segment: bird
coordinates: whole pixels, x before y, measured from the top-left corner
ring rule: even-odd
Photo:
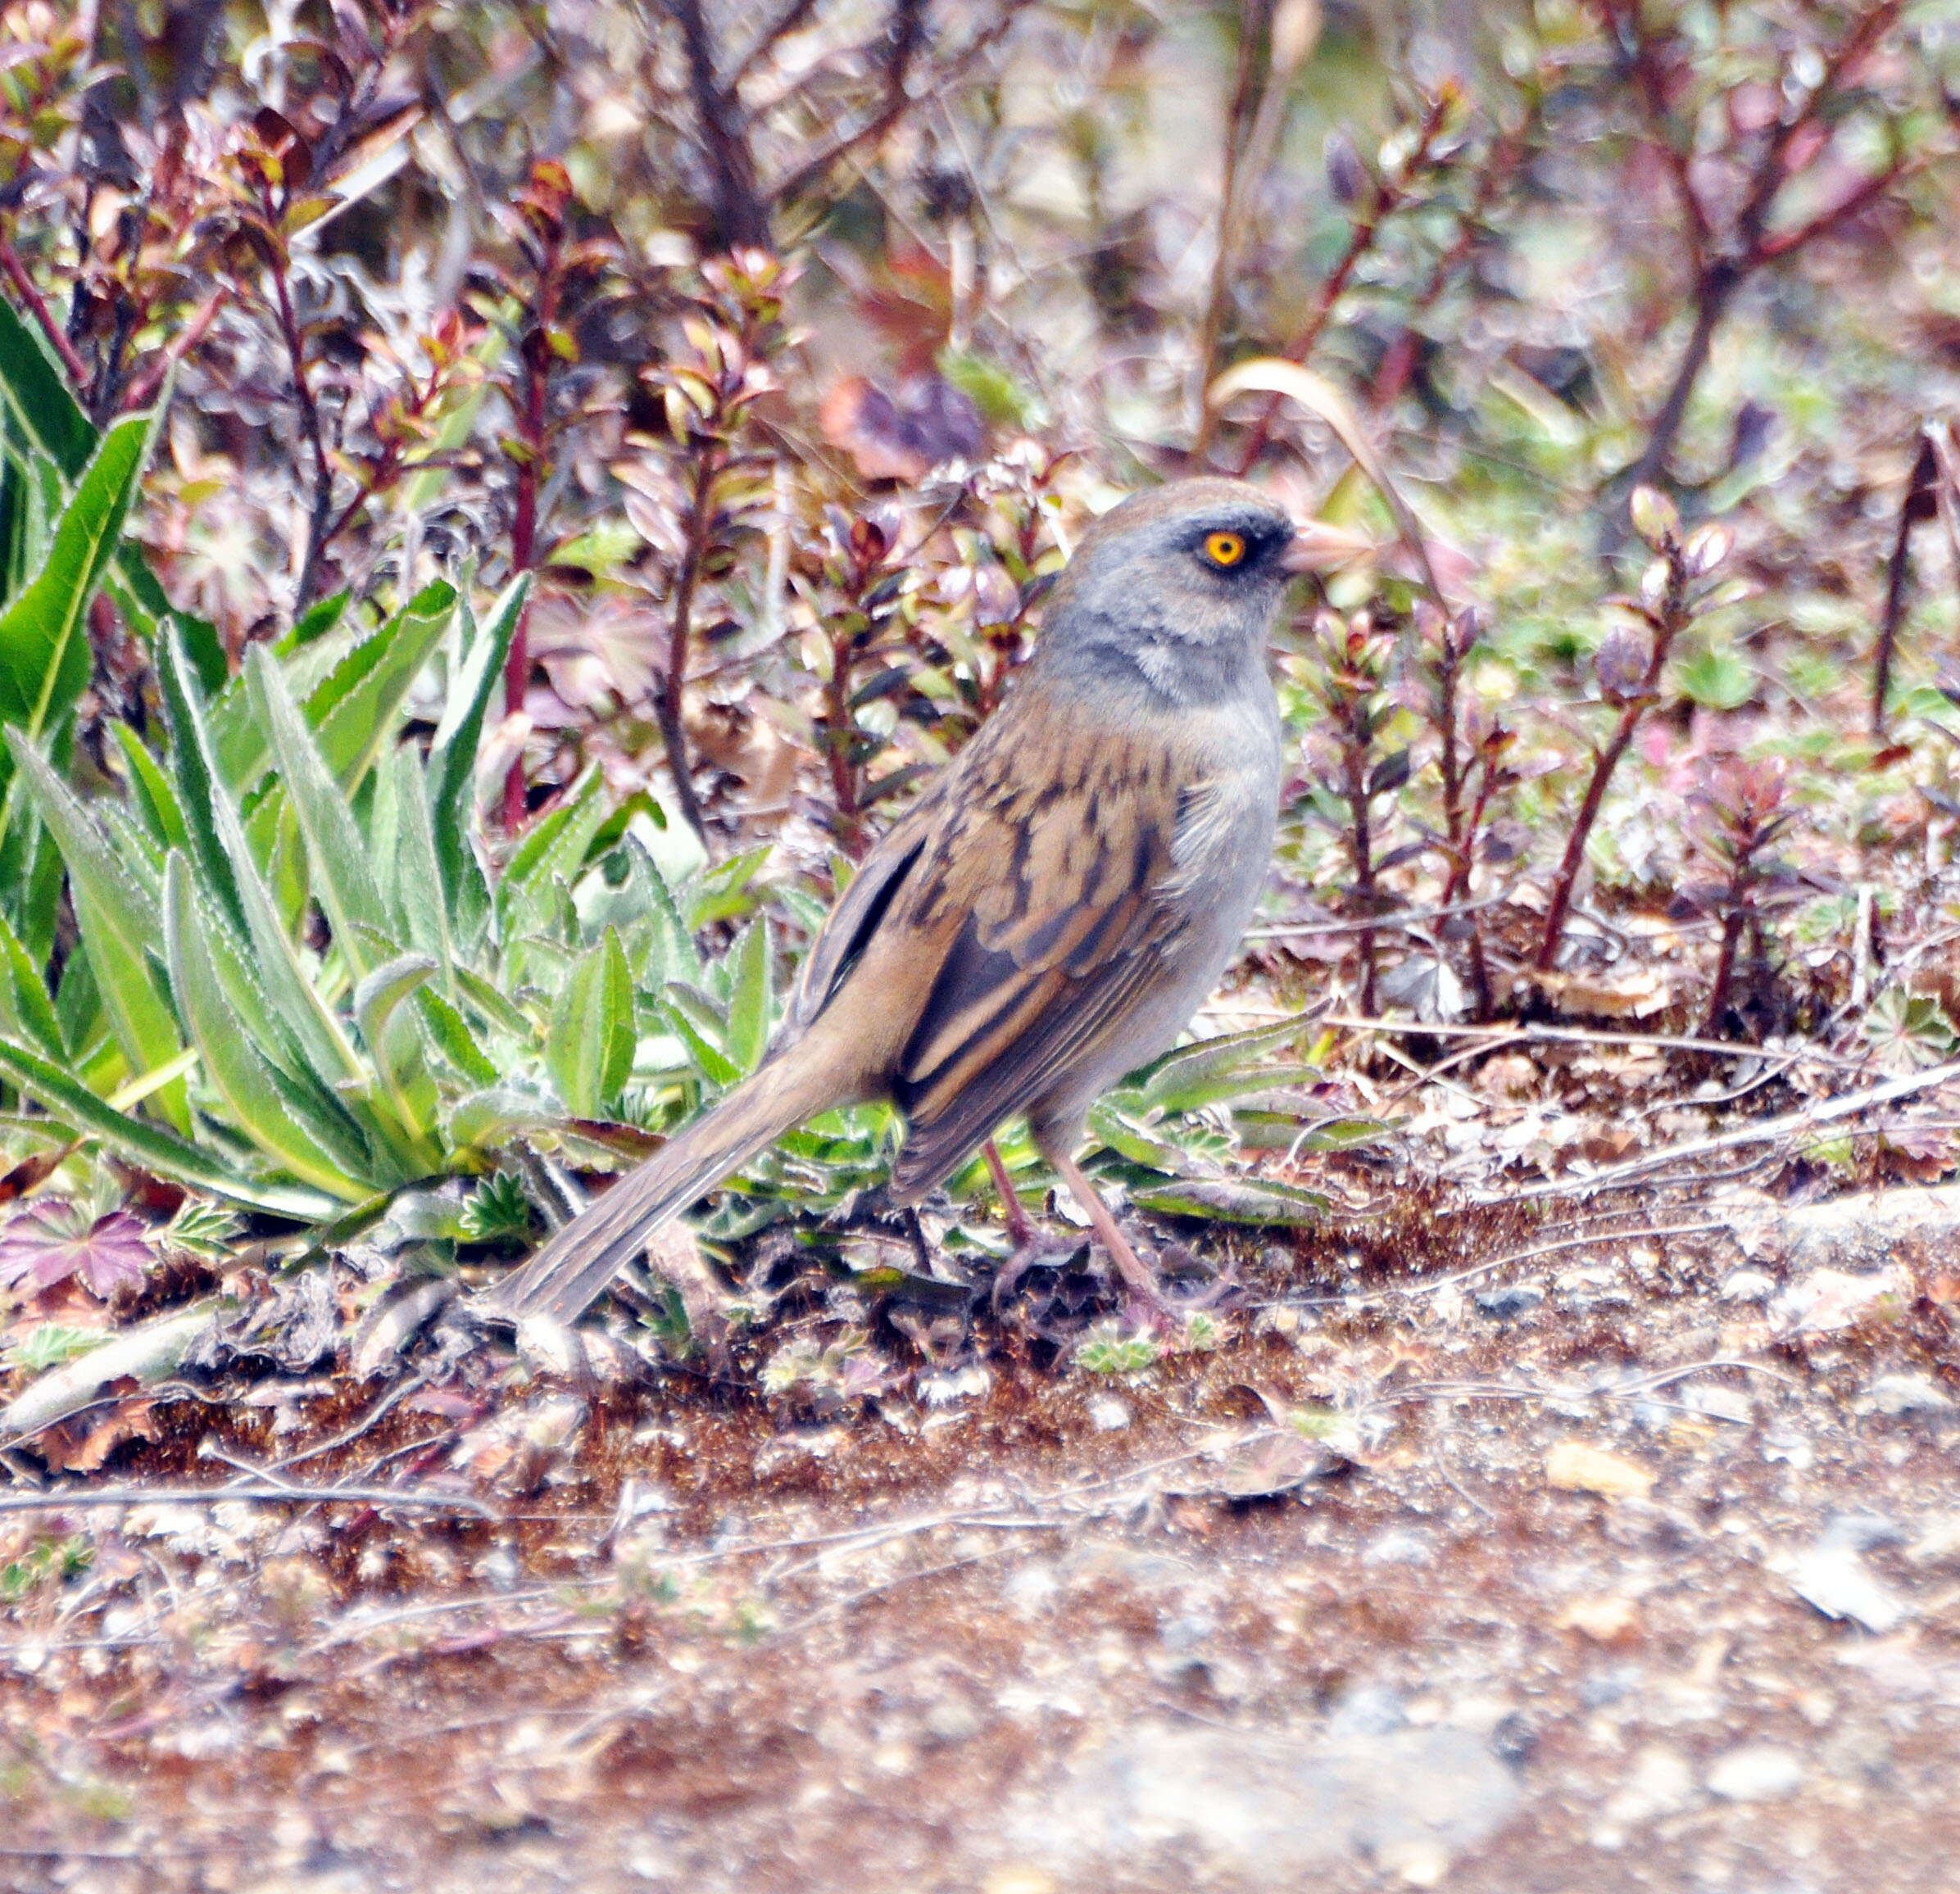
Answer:
[[[752,1075],[565,1225],[489,1296],[492,1315],[574,1322],[661,1226],[801,1122],[830,1109],[882,1098],[896,1106],[906,1126],[889,1185],[896,1203],[915,1203],[982,1146],[1016,1241],[1031,1230],[991,1140],[1005,1121],[1021,1116],[1127,1286],[1159,1317],[1166,1310],[1157,1283],[1076,1161],[1091,1103],[1116,1081],[1173,1044],[1235,957],[1270,863],[1282,776],[1282,728],[1267,652],[1290,578],[1353,556],[1354,537],[1318,521],[1302,523],[1253,484],[1205,476],[1177,480],[1126,497],[1087,529],[1048,596],[1034,650],[996,710],[868,854],[816,935],[769,1050]]]

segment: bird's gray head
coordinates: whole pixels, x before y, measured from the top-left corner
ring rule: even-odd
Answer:
[[[1116,681],[1127,675],[1179,702],[1204,701],[1227,693],[1263,671],[1264,655],[1286,582],[1302,564],[1303,537],[1286,510],[1253,486],[1223,478],[1191,478],[1131,496],[1099,519],[1081,541],[1045,609],[1037,664],[1051,677]]]

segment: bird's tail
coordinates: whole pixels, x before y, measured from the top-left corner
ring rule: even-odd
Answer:
[[[797,1070],[805,1063],[792,1056],[765,1066],[566,1226],[489,1297],[490,1312],[518,1318],[544,1316],[567,1324],[577,1319],[661,1225],[801,1121],[837,1103],[834,1084],[814,1085]]]

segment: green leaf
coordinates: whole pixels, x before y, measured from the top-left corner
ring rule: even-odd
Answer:
[[[483,1049],[461,1011],[432,988],[424,987],[416,997],[421,1017],[436,1053],[474,1087],[484,1088],[496,1085],[501,1076],[496,1063]]]
[[[447,908],[460,923],[468,920],[465,903],[483,892],[481,872],[468,843],[473,812],[472,786],[482,728],[492,691],[501,677],[513,636],[529,597],[529,575],[523,575],[507,589],[493,607],[489,620],[468,641],[460,665],[451,682],[444,711],[430,744],[427,761],[429,804]],[[474,623],[465,597],[458,620],[466,631]]]
[[[53,1004],[43,976],[4,916],[0,914],[0,1032],[58,1059],[66,1049]]]
[[[191,843],[182,805],[166,774],[129,726],[119,721],[110,725],[125,759],[130,794],[130,801],[152,840],[165,851],[173,848],[189,853]]]
[[[48,455],[68,481],[77,478],[96,443],[97,432],[69,387],[45,341],[5,299],[0,297],[0,396],[4,401],[11,431]]]
[[[402,1003],[420,990],[439,968],[429,956],[408,953],[392,958],[362,979],[353,992],[353,1011],[373,1060],[381,1090],[407,1150],[426,1171],[441,1168],[441,1153],[430,1139],[436,1125],[437,1096],[422,1057],[415,1013],[401,1013]]]
[[[0,718],[37,739],[75,705],[88,681],[90,659],[85,628],[85,612],[120,535],[154,430],[156,415],[136,415],[117,423],[107,434],[61,514],[41,571],[0,615]]]
[[[202,888],[207,897],[227,890],[236,911],[238,933],[250,945],[256,970],[284,1033],[288,1036],[306,1075],[327,1087],[366,1076],[365,1069],[335,1015],[324,1004],[279,917],[270,890],[257,868],[238,809],[217,777],[202,699],[189,677],[176,629],[171,626],[160,650],[160,677],[173,733],[172,755]],[[261,1049],[276,1058],[276,1049],[270,1045]]]
[[[733,952],[733,969],[727,1026],[728,1051],[743,1073],[753,1072],[760,1063],[766,1049],[772,1021],[771,948],[766,916],[759,916],[742,936]]]
[[[679,982],[672,982],[656,1009],[671,1032],[681,1040],[698,1068],[717,1088],[725,1088],[738,1081],[743,1075],[741,1070],[710,1037],[693,1014],[701,1008],[700,999]]]
[[[157,1174],[197,1186],[232,1201],[309,1223],[333,1214],[338,1207],[332,1198],[301,1189],[265,1185],[238,1176],[235,1170],[195,1145],[118,1111],[88,1089],[75,1074],[11,1039],[0,1036],[0,1075],[39,1103],[54,1118],[76,1132],[95,1137],[124,1157]]]
[[[245,672],[257,708],[271,738],[280,774],[305,836],[315,893],[324,910],[337,945],[357,981],[374,972],[380,963],[359,929],[387,938],[387,918],[358,826],[347,803],[287,690],[275,661],[261,645],[249,653]]]
[[[456,605],[455,589],[439,581],[424,589],[374,637],[360,646],[306,700],[306,718],[315,728],[321,755],[343,791],[351,793],[397,732],[401,705],[446,631]]]
[[[188,850],[197,871],[199,885],[242,935],[247,927],[229,854],[220,835],[214,815],[220,778],[199,684],[185,650],[181,626],[173,620],[166,625],[157,650],[157,676],[165,719],[170,735],[168,758],[177,804],[184,821]]]
[[[1679,664],[1676,674],[1681,688],[1689,698],[1706,708],[1731,711],[1748,702],[1756,691],[1759,682],[1755,668],[1731,650],[1708,647]]]
[[[768,859],[771,850],[765,845],[740,853],[695,877],[687,886],[687,918],[692,929],[697,931],[720,920],[735,918],[755,910],[760,895],[751,885]]]
[[[352,598],[351,590],[344,588],[329,596],[315,601],[295,623],[290,631],[275,644],[275,649],[282,657],[324,637],[338,628]]]
[[[1318,1194],[1269,1180],[1246,1181],[1184,1179],[1164,1185],[1132,1189],[1131,1198],[1139,1208],[1163,1213],[1261,1226],[1299,1226],[1318,1221],[1329,1208],[1329,1199]]]
[[[114,1031],[133,1072],[144,1072],[166,1063],[183,1049],[172,1011],[151,969],[146,950],[161,946],[160,916],[102,833],[20,731],[6,732],[7,746],[41,816],[56,840],[66,863],[79,931]],[[179,1130],[189,1132],[188,1095],[179,1079],[157,1094],[158,1106]]]
[[[1209,1039],[1168,1052],[1126,1081],[1126,1089],[1137,1089],[1143,1108],[1188,1112],[1218,1099],[1267,1088],[1277,1081],[1273,1073],[1259,1072],[1252,1064],[1260,1055],[1287,1044],[1314,1030],[1311,1021],[1295,1017],[1272,1026]]]
[[[511,855],[497,892],[501,936],[506,940],[548,927],[556,905],[554,879],[569,884],[576,879],[591,843],[604,820],[603,780],[597,764],[583,773],[556,807],[528,831]]]
[[[577,1117],[609,1116],[631,1072],[636,1040],[633,988],[623,945],[617,931],[608,927],[601,940],[577,962],[559,997],[544,1048],[545,1060],[567,1109]]]
[[[451,985],[454,948],[429,809],[424,767],[411,746],[396,750],[388,766],[393,782],[396,807],[397,882],[396,904],[405,923],[409,945],[434,957],[442,971],[446,984]]]
[[[238,981],[222,978],[212,949],[212,937],[224,924],[202,917],[185,857],[173,850],[166,865],[164,907],[171,980],[185,1025],[200,1054],[206,1078],[227,1108],[229,1125],[302,1180],[351,1202],[365,1196],[368,1186],[353,1179],[289,1108],[273,1072],[259,1054],[252,1035],[243,1029],[235,999]]]
[[[379,627],[364,632],[359,626],[344,626],[293,652],[275,665],[289,696],[315,734],[330,773],[349,790],[363,777],[382,744],[392,736],[400,703],[447,628],[456,595],[447,582],[435,582]],[[239,797],[247,795],[274,760],[270,733],[247,679],[243,674],[211,704],[207,718],[216,759],[225,779]]]

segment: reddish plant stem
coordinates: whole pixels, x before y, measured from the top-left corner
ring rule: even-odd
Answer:
[[[1910,541],[1912,528],[1921,520],[1935,518],[1938,510],[1937,486],[1938,463],[1932,440],[1923,434],[1899,517],[1888,566],[1885,600],[1875,651],[1869,728],[1874,736],[1883,736],[1886,721],[1886,706],[1899,629],[1903,618],[1911,572]]]
[[[1302,364],[1309,357],[1359,264],[1372,247],[1388,218],[1407,200],[1414,181],[1433,163],[1433,151],[1454,95],[1446,91],[1431,101],[1422,123],[1415,149],[1408,160],[1400,184],[1380,183],[1366,214],[1354,223],[1344,253],[1323,283],[1311,315],[1282,351],[1284,359]],[[1286,397],[1268,396],[1233,470],[1241,478],[1248,473],[1267,445]]]
[[[1612,737],[1595,757],[1594,768],[1558,870],[1534,966],[1540,972],[1554,969],[1592,827],[1595,825],[1609,782],[1644,717],[1657,699],[1660,678],[1672,643],[1689,620],[1686,596],[1686,573],[1678,541],[1670,541],[1664,548],[1669,569],[1666,596],[1656,624],[1649,659],[1639,686],[1623,705]]]
[[[714,485],[721,464],[721,452],[716,446],[704,446],[694,459],[691,478],[687,546],[675,583],[666,670],[656,698],[656,715],[682,814],[706,847],[709,838],[692,780],[683,719],[684,690],[690,651],[692,609],[712,527]]]
[[[223,286],[213,290],[166,350],[131,381],[122,398],[125,411],[138,410],[155,399],[169,374],[202,343],[216,319],[233,298],[231,288]]]
[[[0,264],[16,295],[34,318],[67,370],[78,393],[85,389],[91,378],[70,338],[55,319],[39,290],[9,239],[0,236]]]
[[[852,726],[850,698],[853,639],[848,635],[831,640],[832,672],[825,687],[828,765],[845,850],[855,860],[861,846],[857,773],[850,759]]]
[[[556,243],[548,243],[538,275],[538,299],[532,324],[519,348],[522,374],[515,429],[520,446],[515,471],[511,562],[515,574],[533,571],[538,562],[538,502],[542,480],[547,469],[549,374],[552,358],[549,333],[557,317],[560,287]],[[531,601],[528,596],[513,632],[505,668],[505,705],[506,716],[521,713],[527,698],[531,668],[529,635]],[[501,814],[506,833],[514,833],[527,814],[527,786],[521,746],[506,773]]]
[[[1772,234],[1767,228],[1786,182],[1816,161],[1815,152],[1793,167],[1789,156],[1798,136],[1814,125],[1844,83],[1897,19],[1902,0],[1881,0],[1854,20],[1798,111],[1773,128],[1752,171],[1747,192],[1726,243],[1719,242],[1714,221],[1695,188],[1688,151],[1670,131],[1667,89],[1652,36],[1643,29],[1638,7],[1602,0],[1601,9],[1609,34],[1632,45],[1631,64],[1649,125],[1649,143],[1662,155],[1682,209],[1695,319],[1682,357],[1639,459],[1622,478],[1631,489],[1663,479],[1696,384],[1708,358],[1713,336],[1741,287],[1763,267],[1798,251],[1878,198],[1907,172],[1910,161],[1901,153],[1849,191],[1843,199],[1793,229]]]
[[[283,260],[268,265],[275,292],[279,326],[288,353],[301,430],[313,462],[313,490],[310,504],[307,542],[294,598],[293,615],[297,620],[311,604],[325,544],[332,497],[332,469],[327,455],[320,415],[306,374],[303,341]],[[267,222],[276,226],[276,213],[269,203],[266,207]]]

